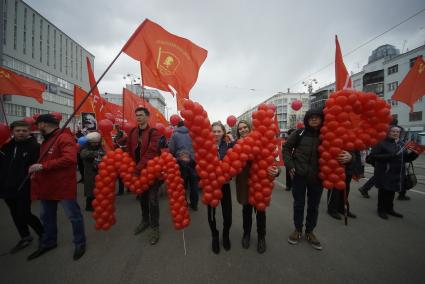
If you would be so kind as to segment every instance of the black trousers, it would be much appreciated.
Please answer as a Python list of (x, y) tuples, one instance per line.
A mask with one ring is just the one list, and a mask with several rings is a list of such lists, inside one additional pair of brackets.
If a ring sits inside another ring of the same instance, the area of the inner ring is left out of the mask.
[(243, 226), (244, 234), (250, 235), (249, 234), (251, 233), (252, 223), (252, 213), (254, 209), (256, 215), (257, 229), (257, 233), (259, 237), (264, 237), (266, 233), (266, 216), (265, 211), (257, 211), (253, 206), (249, 204), (245, 204), (242, 211), (243, 215)]
[(378, 191), (378, 212), (390, 212), (394, 211), (394, 207), (393, 203), (395, 195), (395, 192), (393, 191), (386, 190), (382, 188), (379, 188)]
[(158, 196), (159, 182), (157, 181), (146, 191), (139, 197), (142, 214), (143, 221), (148, 222), (153, 229), (159, 227), (159, 203)]
[[(224, 232), (228, 233), (230, 229), (232, 222), (232, 204), (231, 197), (230, 184), (224, 184), (221, 189), (223, 194), (223, 196), (220, 203), (221, 204), (223, 219), (223, 232)], [(218, 232), (216, 224), (216, 208), (212, 208), (211, 206), (208, 206), (207, 213), (208, 211), (208, 220), (211, 231), (213, 235), (218, 234)]]
[(29, 198), (12, 198), (10, 199), (5, 199), (5, 202), (9, 208), (12, 218), (21, 238), (29, 237), (30, 235), (29, 226), (34, 230), (39, 237), (41, 237), (43, 233), (43, 227), (40, 221), (36, 216), (31, 213), (31, 202)]
[(287, 190), (291, 189), (292, 187), (292, 180), (291, 176), (289, 172), (289, 168), (287, 167), (285, 167), (286, 179), (286, 184)]
[[(339, 213), (344, 214), (344, 202), (345, 204), (344, 190), (330, 189), (332, 190), (328, 190), (327, 194), (328, 206), (328, 211), (331, 213)], [(350, 185), (352, 177), (351, 175), (347, 175), (346, 178), (346, 189), (348, 212), (350, 211), (350, 207), (349, 205), (348, 198), (350, 190)]]
[(84, 164), (82, 159), (81, 158), (79, 152), (77, 155), (77, 166), (82, 180), (84, 180)]

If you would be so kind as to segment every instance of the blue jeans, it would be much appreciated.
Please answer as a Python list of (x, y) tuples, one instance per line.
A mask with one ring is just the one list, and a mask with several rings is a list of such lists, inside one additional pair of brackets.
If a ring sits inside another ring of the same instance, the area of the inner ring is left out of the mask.
[(83, 217), (81, 213), (80, 208), (76, 200), (41, 200), (41, 220), (43, 224), (44, 228), (44, 232), (42, 237), (40, 247), (49, 247), (57, 245), (57, 206), (59, 202), (64, 209), (67, 216), (72, 225), (73, 233), (73, 242), (77, 248), (78, 247), (85, 245), (86, 241)]
[(293, 209), (294, 207), (294, 225), (297, 230), (302, 231), (304, 218), (304, 213), (306, 193), (307, 191), (307, 204), (306, 231), (307, 233), (313, 231), (317, 224), (319, 206), (323, 189), (322, 185), (319, 183), (313, 183), (309, 182), (306, 178), (301, 176), (295, 175), (292, 181), (292, 192), (294, 200)]

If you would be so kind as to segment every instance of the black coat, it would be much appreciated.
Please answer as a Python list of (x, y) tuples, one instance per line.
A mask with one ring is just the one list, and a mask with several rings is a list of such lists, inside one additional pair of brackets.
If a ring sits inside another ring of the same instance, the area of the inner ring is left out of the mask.
[(0, 154), (0, 198), (6, 198), (29, 197), (30, 187), (30, 178), (19, 192), (17, 190), (27, 175), (29, 166), (36, 163), (39, 157), (40, 146), (34, 138), (30, 136), (27, 140), (18, 142), (13, 139), (8, 143), (2, 146)]
[(399, 153), (403, 145), (402, 141), (397, 142), (393, 139), (387, 138), (372, 148), (370, 155), (375, 164), (374, 173), (376, 180), (375, 186), (385, 190), (398, 192), (404, 190), (404, 178), (406, 174), (406, 169), (405, 164), (414, 160), (419, 156), (412, 152), (405, 150)]

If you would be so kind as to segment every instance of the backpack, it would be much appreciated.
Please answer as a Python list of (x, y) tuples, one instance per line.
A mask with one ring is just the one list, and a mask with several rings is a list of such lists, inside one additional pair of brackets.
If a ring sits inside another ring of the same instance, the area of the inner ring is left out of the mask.
[(295, 130), (296, 135), (296, 139), (294, 145), (292, 149), (292, 157), (294, 154), (296, 149), (299, 145), (301, 143), (302, 139), (304, 136), (305, 130), (304, 128), (300, 128), (300, 129)]

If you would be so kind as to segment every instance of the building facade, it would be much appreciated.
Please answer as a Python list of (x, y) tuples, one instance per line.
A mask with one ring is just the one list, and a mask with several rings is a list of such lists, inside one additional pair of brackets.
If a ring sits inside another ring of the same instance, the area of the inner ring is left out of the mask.
[[(295, 128), (298, 121), (302, 122), (306, 112), (309, 108), (309, 93), (286, 93), (280, 92), (261, 103), (273, 103), (276, 107), (276, 111), (279, 128), (281, 133), (285, 132), (291, 128)], [(258, 105), (253, 108), (245, 112), (238, 117), (238, 120), (246, 120), (251, 122), (252, 117), (252, 113), (257, 110)], [(302, 103), (302, 107), (300, 110), (296, 111), (291, 108), (291, 103), (296, 100), (300, 100)]]
[(94, 56), (43, 16), (21, 0), (0, 0), (0, 15), (1, 19), (0, 30), (0, 65), (24, 76), (38, 81), (46, 85), (46, 90), (43, 94), (44, 103), (40, 105), (35, 99), (9, 94), (2, 96), (8, 121), (14, 121), (38, 113), (61, 112), (63, 117), (63, 123), (73, 113), (73, 88), (75, 83), (88, 92), (89, 88), (86, 61), (86, 56), (94, 66)]
[[(409, 107), (403, 103), (397, 101), (391, 100), (391, 98), (398, 86), (403, 80), (418, 57), (425, 57), (425, 45), (420, 46), (412, 50), (400, 54), (399, 50), (390, 45), (383, 45), (374, 50), (369, 58), (367, 65), (363, 66), (362, 71), (351, 76), (354, 88), (362, 91), (373, 92), (387, 101), (391, 106), (391, 112), (394, 118), (398, 120), (399, 125), (403, 127), (406, 131), (406, 138), (418, 141), (420, 143), (425, 144), (425, 99), (422, 98), (414, 104), (414, 111), (411, 113)], [(329, 95), (335, 88), (335, 84), (330, 84), (319, 89), (311, 95), (311, 106), (318, 107), (324, 107), (325, 102)]]
[[(166, 107), (166, 103), (164, 98), (162, 94), (157, 90), (144, 88), (144, 97), (150, 104), (156, 108), (166, 117), (165, 111)], [(127, 83), (126, 88), (139, 96), (142, 96), (142, 88), (140, 84), (128, 84)]]

